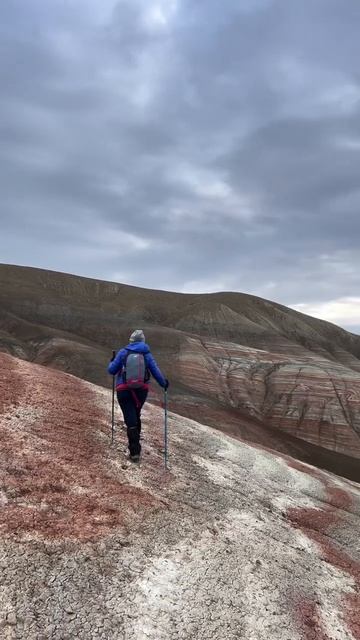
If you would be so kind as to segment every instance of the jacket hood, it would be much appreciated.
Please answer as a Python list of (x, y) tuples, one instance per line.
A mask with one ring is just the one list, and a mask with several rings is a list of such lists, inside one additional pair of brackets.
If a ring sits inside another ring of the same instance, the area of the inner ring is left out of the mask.
[(132, 352), (145, 354), (150, 352), (150, 348), (149, 347), (146, 343), (142, 342), (134, 342), (136, 343), (131, 343), (126, 346), (125, 349)]

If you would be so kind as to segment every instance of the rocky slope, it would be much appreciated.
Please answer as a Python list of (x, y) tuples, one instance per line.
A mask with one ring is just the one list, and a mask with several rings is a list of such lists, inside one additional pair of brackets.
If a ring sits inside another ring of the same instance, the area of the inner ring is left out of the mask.
[(162, 454), (162, 410), (148, 404), (144, 417), (143, 461), (138, 468), (125, 460), (125, 434), (118, 419), (114, 447), (109, 443), (110, 395), (105, 389), (56, 371), (0, 354), (0, 637), (5, 639), (26, 638), (30, 640), (98, 639), (155, 640), (229, 640), (243, 638), (247, 640), (360, 640), (360, 551), (359, 544), (360, 486), (278, 454), (240, 442), (198, 423), (170, 413), (170, 472), (164, 472)]
[(146, 290), (133, 287), (33, 269), (0, 265), (0, 349), (28, 360), (55, 367), (100, 384), (110, 384), (105, 370), (110, 351), (127, 341), (129, 333), (135, 326), (142, 326), (160, 364), (171, 378), (173, 399), (178, 412), (253, 442), (263, 444), (360, 481), (360, 338), (328, 323), (304, 315), (271, 302), (244, 294), (226, 293), (199, 295), (188, 295)]
[(178, 368), (179, 378), (184, 384), (191, 378), (193, 388), (205, 395), (216, 394), (222, 404), (240, 409), (268, 425), (324, 448), (345, 454), (351, 451), (352, 456), (360, 459), (360, 375), (344, 365), (319, 356), (309, 355), (288, 356), (263, 350), (254, 349), (227, 342), (216, 342), (193, 337), (188, 339), (181, 349)]

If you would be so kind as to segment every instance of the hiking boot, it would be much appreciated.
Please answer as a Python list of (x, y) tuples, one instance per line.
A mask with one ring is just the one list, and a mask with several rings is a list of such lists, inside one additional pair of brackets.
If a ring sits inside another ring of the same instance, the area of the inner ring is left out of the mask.
[(138, 454), (134, 454), (136, 455), (130, 455), (130, 460), (135, 463), (138, 463), (140, 460), (140, 455)]

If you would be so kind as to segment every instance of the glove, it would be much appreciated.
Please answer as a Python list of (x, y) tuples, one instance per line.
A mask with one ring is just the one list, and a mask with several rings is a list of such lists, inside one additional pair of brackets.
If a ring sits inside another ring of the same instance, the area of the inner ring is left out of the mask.
[(169, 382), (168, 379), (165, 379), (164, 391), (165, 390), (166, 392), (169, 386)]

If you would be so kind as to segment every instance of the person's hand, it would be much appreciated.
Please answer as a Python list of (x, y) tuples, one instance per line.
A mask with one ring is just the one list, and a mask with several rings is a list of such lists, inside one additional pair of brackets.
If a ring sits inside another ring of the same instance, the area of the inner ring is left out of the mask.
[(167, 391), (169, 386), (169, 380), (167, 379), (165, 379), (165, 383), (164, 390)]

